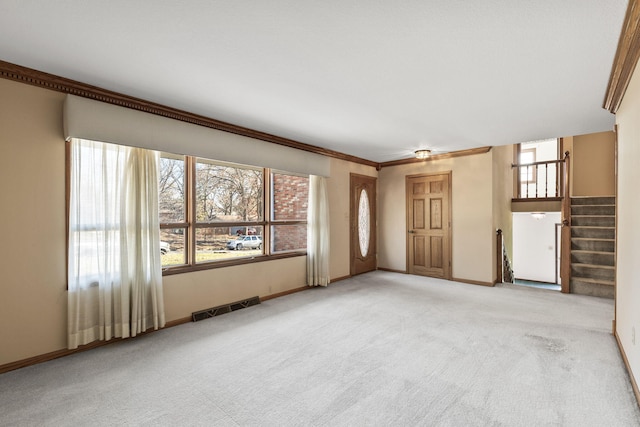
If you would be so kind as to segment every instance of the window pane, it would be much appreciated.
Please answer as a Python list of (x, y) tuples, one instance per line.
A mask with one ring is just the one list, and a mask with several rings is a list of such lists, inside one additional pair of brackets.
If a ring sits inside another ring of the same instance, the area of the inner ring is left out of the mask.
[(309, 181), (308, 177), (304, 177), (279, 173), (272, 173), (272, 220), (298, 220), (307, 221), (307, 215), (309, 188)]
[(185, 164), (183, 156), (167, 157), (164, 154), (160, 159), (159, 184), (159, 213), (160, 223), (177, 223), (185, 221), (185, 198), (184, 180)]
[(249, 221), (261, 221), (263, 209), (263, 174), (262, 169), (243, 168), (211, 162), (199, 158), (196, 167), (196, 222)]
[(97, 230), (95, 231), (78, 231), (72, 232), (71, 241), (72, 242), (70, 255), (74, 261), (74, 267), (72, 272), (80, 287), (88, 287), (99, 283), (103, 279), (105, 274), (115, 277), (120, 275), (120, 268), (119, 264), (120, 258), (120, 234), (118, 230)]
[(222, 260), (232, 258), (262, 255), (263, 251), (262, 238), (263, 230), (261, 226), (249, 227), (206, 227), (196, 229), (196, 262), (204, 262)]
[(358, 209), (358, 228), (359, 246), (362, 257), (366, 257), (369, 249), (370, 231), (370, 217), (369, 198), (365, 188), (361, 191)]
[(535, 161), (535, 151), (527, 150), (529, 151), (522, 151), (520, 154), (520, 163), (523, 164), (534, 163)]
[(161, 242), (160, 245), (162, 266), (169, 266), (182, 265), (186, 263), (185, 250), (185, 243), (186, 231), (183, 227), (176, 229), (160, 229), (160, 238)]
[[(520, 166), (520, 178), (521, 182), (531, 182), (535, 181), (536, 173), (536, 166)], [(520, 164), (530, 164), (536, 161), (536, 149), (527, 149), (521, 151), (520, 156)]]
[(520, 168), (521, 178), (521, 182), (530, 182), (534, 181), (535, 166), (521, 166)]
[(75, 290), (108, 283), (119, 283), (121, 272), (121, 185), (129, 148), (117, 145), (86, 140), (72, 139), (71, 148), (69, 231), (69, 262), (68, 266), (69, 288)]
[(271, 246), (272, 252), (279, 252), (299, 250), (306, 250), (307, 246), (307, 224), (294, 224), (292, 225), (273, 225), (271, 228)]

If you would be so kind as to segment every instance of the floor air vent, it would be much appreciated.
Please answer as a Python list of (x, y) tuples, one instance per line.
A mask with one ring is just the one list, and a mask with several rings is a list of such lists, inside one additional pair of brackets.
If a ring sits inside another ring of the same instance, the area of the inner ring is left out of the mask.
[(243, 300), (207, 309), (195, 312), (192, 313), (192, 321), (194, 322), (209, 318), (227, 313), (255, 305), (260, 304), (260, 300), (258, 296)]

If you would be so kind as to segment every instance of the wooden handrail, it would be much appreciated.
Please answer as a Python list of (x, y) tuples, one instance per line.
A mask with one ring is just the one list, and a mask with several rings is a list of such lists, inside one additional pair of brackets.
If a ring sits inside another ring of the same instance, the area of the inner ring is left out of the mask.
[(561, 212), (562, 219), (561, 240), (561, 264), (560, 268), (561, 290), (564, 293), (570, 293), (571, 265), (571, 209), (570, 186), (570, 154), (567, 150), (564, 160), (565, 164), (564, 170), (563, 191), (563, 198)]
[(567, 220), (570, 227), (570, 218), (571, 214), (570, 209), (571, 205), (570, 196), (570, 167), (569, 158), (570, 154), (569, 151), (566, 151), (564, 160), (565, 164), (564, 172), (564, 176), (562, 212), (562, 216), (563, 222)]
[(543, 161), (534, 162), (530, 163), (512, 164), (512, 168), (519, 167), (529, 166), (533, 166), (547, 164), (557, 163), (561, 163), (565, 162), (565, 161), (564, 157), (563, 159), (559, 159)]

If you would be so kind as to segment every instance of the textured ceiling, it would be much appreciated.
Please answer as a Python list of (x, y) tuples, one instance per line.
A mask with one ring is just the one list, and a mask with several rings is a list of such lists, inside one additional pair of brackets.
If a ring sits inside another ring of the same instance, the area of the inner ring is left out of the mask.
[(623, 0), (552, 0), (328, 1), (272, 0), (267, 1), (157, 0), (108, 1), (66, 0), (50, 1), (0, 0), (0, 59), (224, 121), (376, 161), (388, 161), (408, 157), (419, 147), (440, 152), (611, 130), (615, 119), (602, 105), (627, 3)]

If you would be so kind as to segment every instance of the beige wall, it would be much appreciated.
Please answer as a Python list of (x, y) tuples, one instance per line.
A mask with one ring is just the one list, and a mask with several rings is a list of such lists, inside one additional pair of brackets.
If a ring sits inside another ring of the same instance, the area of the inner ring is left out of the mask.
[(613, 131), (574, 136), (572, 143), (572, 196), (607, 196), (615, 194), (615, 135)]
[[(640, 264), (637, 259), (640, 252), (640, 191), (638, 187), (640, 180), (640, 69), (636, 69), (616, 116), (618, 127), (618, 167), (617, 228), (616, 307), (616, 331), (628, 360), (632, 375), (636, 381), (640, 381), (640, 309)], [(635, 330), (635, 341), (633, 337)]]
[(65, 148), (62, 136), (62, 107), (63, 95), (18, 83), (0, 79), (0, 180), (2, 239), (0, 252), (0, 365), (63, 348), (66, 343), (65, 187)]
[(190, 317), (192, 312), (255, 296), (262, 297), (305, 286), (306, 282), (306, 257), (297, 257), (280, 260), (256, 263), (168, 276), (163, 277), (165, 312), (168, 321)]
[[(4, 226), (0, 248), (0, 266), (2, 273), (0, 284), (0, 365), (66, 348), (66, 328), (65, 193), (65, 152), (62, 127), (62, 94), (0, 78), (0, 193), (3, 197), (0, 221)], [(167, 321), (185, 318), (195, 311), (253, 296), (265, 296), (304, 286), (306, 281), (306, 257), (286, 259), (168, 276), (164, 277), (165, 306)], [(331, 207), (331, 278), (349, 275), (348, 245), (349, 171), (376, 176), (376, 169), (334, 159), (331, 164), (332, 175), (328, 182)]]
[(511, 212), (561, 212), (562, 203), (561, 201), (511, 201)]
[[(513, 192), (513, 178), (514, 172), (511, 166), (514, 154), (514, 145), (501, 146), (493, 147), (491, 152), (492, 156), (493, 188), (493, 226), (494, 230), (501, 229), (503, 232), (504, 243), (510, 261), (513, 262), (513, 233), (511, 203)], [(497, 261), (493, 269), (494, 278), (497, 277)], [(494, 238), (494, 247), (495, 249), (497, 240)]]
[[(350, 234), (350, 173), (377, 177), (378, 173), (374, 167), (367, 166), (331, 158), (331, 176), (327, 181), (330, 212), (330, 222), (331, 226), (330, 233), (331, 254), (330, 261), (330, 277), (334, 279), (343, 278), (350, 274), (349, 242)], [(380, 217), (377, 222), (380, 224)], [(380, 196), (378, 193), (378, 201)]]
[(452, 272), (454, 279), (458, 279), (489, 283), (494, 281), (494, 261), (495, 235), (493, 215), (492, 179), (493, 173), (493, 153), (489, 152), (484, 154), (383, 168), (379, 173), (378, 192), (378, 267), (402, 271), (406, 271), (406, 255), (407, 251), (406, 238), (406, 210), (405, 179), (406, 175), (425, 174), (452, 171)]

